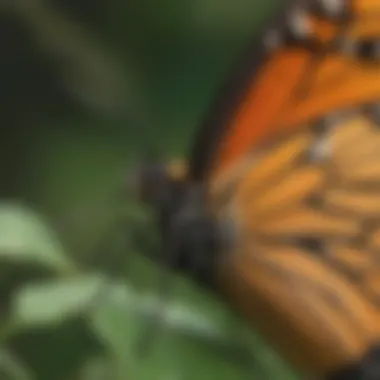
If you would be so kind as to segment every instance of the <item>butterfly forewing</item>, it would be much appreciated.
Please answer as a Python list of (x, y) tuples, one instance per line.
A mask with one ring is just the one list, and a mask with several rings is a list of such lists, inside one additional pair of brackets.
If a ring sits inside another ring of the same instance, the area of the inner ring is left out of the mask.
[[(219, 136), (212, 142), (214, 154), (212, 167), (209, 171), (215, 173), (226, 170), (238, 160), (247, 155), (253, 146), (272, 135), (285, 129), (289, 130), (328, 113), (370, 102), (380, 97), (379, 65), (380, 57), (380, 46), (377, 42), (380, 35), (380, 1), (365, 2), (359, 1), (342, 1), (346, 6), (348, 15), (339, 22), (330, 18), (317, 16), (313, 13), (301, 12), (290, 2), (284, 16), (288, 26), (293, 24), (290, 15), (299, 13), (306, 27), (300, 31), (291, 29), (293, 34), (290, 41), (286, 40), (284, 34), (290, 32), (282, 25), (264, 32), (261, 44), (264, 49), (255, 48), (260, 52), (257, 57), (252, 53), (250, 58), (258, 68), (248, 76), (240, 90), (241, 100), (227, 118), (219, 119), (215, 117), (207, 118), (200, 137), (196, 146), (203, 146), (200, 141), (210, 138), (209, 129), (218, 130)], [(202, 153), (195, 149), (192, 161), (199, 161), (194, 155), (209, 157), (208, 153)], [(211, 110), (211, 114), (222, 113), (220, 108)], [(277, 45), (269, 42), (273, 40), (275, 35), (278, 40)], [(196, 178), (200, 173), (190, 173)], [(260, 66), (256, 61), (260, 58)], [(209, 166), (206, 161), (204, 168)], [(228, 86), (225, 92), (229, 92)]]

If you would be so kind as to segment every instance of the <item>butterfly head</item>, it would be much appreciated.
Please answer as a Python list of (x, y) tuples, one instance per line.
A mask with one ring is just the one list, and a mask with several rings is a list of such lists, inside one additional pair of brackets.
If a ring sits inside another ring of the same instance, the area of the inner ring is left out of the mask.
[(185, 165), (180, 162), (172, 162), (167, 165), (153, 160), (143, 164), (139, 170), (138, 193), (141, 200), (152, 208), (156, 219), (162, 243), (162, 254), (154, 258), (162, 264), (167, 265), (172, 269), (184, 272), (204, 282), (210, 282), (218, 250), (219, 240), (216, 224), (208, 210), (204, 185), (199, 183), (194, 183), (188, 180)]

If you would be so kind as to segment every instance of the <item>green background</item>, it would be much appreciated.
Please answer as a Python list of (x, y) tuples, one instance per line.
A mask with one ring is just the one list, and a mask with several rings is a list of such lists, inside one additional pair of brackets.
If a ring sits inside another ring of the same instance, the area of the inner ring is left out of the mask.
[[(242, 49), (279, 6), (280, 1), (228, 0), (142, 0), (120, 1), (15, 0), (1, 3), (0, 10), (4, 50), (0, 59), (1, 101), (0, 108), (2, 116), (0, 162), (2, 204), (0, 208), (0, 281), (2, 316), (1, 324), (0, 379), (50, 380), (155, 379), (293, 379), (297, 377), (260, 337), (220, 301), (185, 279), (169, 275), (171, 292), (166, 298), (158, 291), (160, 271), (141, 255), (133, 239), (137, 226), (150, 224), (149, 214), (125, 190), (126, 178), (150, 141), (163, 157), (185, 155), (201, 118)], [(148, 338), (142, 354), (137, 348), (146, 334)], [(151, 322), (158, 324), (150, 330)]]

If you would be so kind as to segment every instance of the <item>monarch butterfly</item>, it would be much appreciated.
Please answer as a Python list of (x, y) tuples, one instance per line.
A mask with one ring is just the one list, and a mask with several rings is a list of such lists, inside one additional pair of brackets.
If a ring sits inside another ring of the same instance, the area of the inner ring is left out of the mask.
[(187, 162), (170, 164), (151, 163), (144, 166), (140, 174), (141, 197), (156, 209), (164, 247), (173, 268), (187, 272), (198, 281), (213, 287), (222, 294), (255, 326), (259, 328), (285, 358), (301, 371), (330, 379), (380, 379), (380, 369), (374, 366), (380, 355), (380, 107), (380, 0), (287, 1), (272, 26), (265, 29), (259, 42), (252, 44), (244, 61), (244, 68), (237, 69), (201, 127)]

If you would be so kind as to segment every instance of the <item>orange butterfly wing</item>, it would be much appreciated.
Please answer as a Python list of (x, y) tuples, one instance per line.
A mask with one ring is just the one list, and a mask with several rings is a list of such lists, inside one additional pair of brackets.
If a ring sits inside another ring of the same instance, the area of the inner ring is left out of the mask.
[(222, 218), (233, 218), (236, 230), (235, 246), (222, 273), (222, 283), (227, 292), (246, 314), (280, 349), (284, 355), (300, 369), (316, 372), (332, 369), (362, 356), (380, 337), (380, 164), (380, 131), (372, 120), (359, 112), (333, 124), (321, 132), (312, 124), (275, 141), (251, 157), (251, 165), (235, 183), (233, 195), (223, 208), (218, 208)]
[(245, 314), (298, 369), (315, 373), (325, 373), (360, 358), (380, 337), (380, 122), (362, 107), (380, 99), (380, 65), (361, 61), (336, 49), (347, 39), (351, 42), (380, 35), (380, 1), (350, 1), (349, 16), (341, 25), (315, 16), (307, 16), (308, 25), (320, 45), (315, 51), (302, 46), (279, 48), (269, 55), (243, 91), (244, 96), (227, 120), (223, 120), (216, 128), (223, 129), (222, 137), (212, 149), (212, 167), (199, 168), (200, 158), (197, 166), (190, 162), (190, 176), (196, 179), (208, 174), (212, 207), (222, 223), (232, 221), (235, 233), (234, 246), (220, 266), (221, 287)]
[[(221, 172), (250, 151), (253, 146), (279, 131), (294, 128), (306, 121), (334, 111), (370, 101), (380, 95), (379, 72), (377, 65), (357, 65), (348, 52), (346, 56), (340, 54), (335, 45), (339, 45), (343, 49), (349, 50), (358, 39), (375, 39), (380, 33), (380, 7), (377, 1), (358, 1), (352, 1), (352, 8), (358, 10), (351, 16), (353, 20), (343, 20), (341, 24), (300, 12), (298, 16), (306, 26), (305, 40), (289, 46), (280, 46), (271, 51), (271, 41), (282, 38), (273, 31), (266, 32), (263, 41), (265, 53), (260, 53), (258, 58), (260, 65), (254, 73), (249, 73), (244, 84), (240, 90), (243, 96), (230, 115), (219, 120), (207, 120), (202, 129), (206, 140), (213, 140), (216, 145), (211, 158), (207, 157), (203, 161), (213, 161), (211, 172)], [(210, 124), (220, 124), (215, 128), (218, 138), (208, 136), (204, 131), (210, 129)], [(228, 107), (228, 104), (218, 104), (211, 114), (221, 113), (223, 107)], [(318, 46), (307, 46), (309, 38), (316, 42)], [(202, 148), (195, 149), (193, 156), (201, 154)], [(231, 85), (225, 91), (229, 92)], [(197, 161), (195, 157), (190, 161)], [(285, 11), (284, 16), (290, 13)]]
[(276, 120), (277, 115), (283, 112), (284, 108), (292, 93), (296, 91), (300, 76), (304, 73), (311, 60), (310, 54), (304, 51), (295, 50), (282, 52), (272, 59), (259, 74), (259, 79), (252, 84), (233, 121), (233, 125), (229, 128), (230, 134), (219, 154), (218, 165), (223, 168), (238, 157), (247, 153), (255, 142), (263, 137), (267, 131), (268, 126), (273, 125)]

